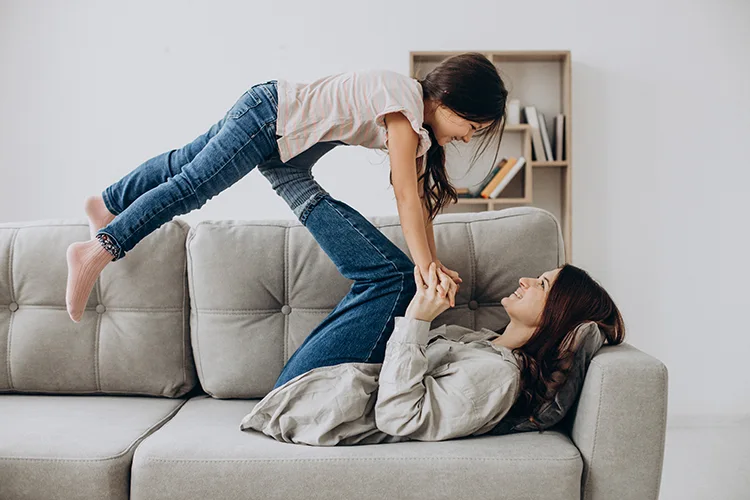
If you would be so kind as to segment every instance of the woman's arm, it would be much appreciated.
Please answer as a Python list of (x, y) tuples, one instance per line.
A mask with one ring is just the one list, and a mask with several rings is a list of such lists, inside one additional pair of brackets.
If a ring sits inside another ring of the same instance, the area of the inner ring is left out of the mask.
[(423, 213), (424, 207), (418, 191), (416, 164), (416, 154), (419, 137), (412, 128), (407, 118), (400, 112), (385, 114), (385, 121), (387, 129), (387, 143), (390, 159), (394, 192), (396, 197), (399, 216), (403, 233), (410, 251), (412, 259), (425, 277), (433, 257), (428, 237)]
[(444, 360), (428, 374), (427, 343), (431, 321), (448, 308), (457, 287), (446, 274), (442, 273), (432, 264), (429, 271), (429, 282), (423, 282), (418, 269), (413, 270), (417, 291), (404, 316), (395, 318), (395, 327), (388, 341), (379, 377), (379, 385), (375, 408), (376, 427), (387, 434), (425, 441), (436, 441), (486, 432), (496, 425), (509, 410), (515, 400), (518, 384), (518, 371), (515, 365), (508, 362), (501, 356), (491, 357), (472, 349), (456, 344), (455, 349), (467, 349), (466, 353)]
[(438, 441), (487, 432), (495, 426), (507, 413), (515, 401), (519, 381), (517, 369), (499, 355), (495, 357), (484, 355), (462, 357), (436, 367), (432, 373), (428, 373), (428, 359), (426, 353), (430, 322), (407, 317), (397, 316), (395, 320), (395, 328), (386, 346), (385, 358), (379, 375), (377, 400), (374, 408), (376, 425), (379, 430), (393, 436), (407, 436), (414, 440), (427, 441)]

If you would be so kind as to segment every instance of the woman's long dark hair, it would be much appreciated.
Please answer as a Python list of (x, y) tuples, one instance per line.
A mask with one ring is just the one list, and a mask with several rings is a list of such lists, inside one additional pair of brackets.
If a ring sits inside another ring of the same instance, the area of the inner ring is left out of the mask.
[(538, 328), (526, 343), (513, 351), (520, 363), (521, 377), (519, 395), (508, 415), (528, 417), (533, 423), (536, 412), (546, 403), (553, 400), (558, 390), (565, 382), (572, 367), (575, 343), (571, 337), (579, 325), (592, 321), (598, 325), (608, 344), (619, 344), (624, 340), (625, 328), (621, 313), (608, 293), (585, 271), (567, 263), (560, 270), (549, 292)]
[[(488, 141), (497, 139), (498, 147), (491, 165), (495, 165), (499, 151), (500, 143), (505, 126), (506, 104), (508, 93), (495, 65), (483, 54), (475, 52), (469, 52), (451, 57), (442, 62), (421, 80), (416, 80), (421, 84), (424, 98), (446, 107), (464, 119), (481, 123), (492, 122), (486, 129), (475, 135), (482, 138), (483, 149), (474, 155), (473, 165), (477, 157), (486, 150)], [(423, 191), (420, 195), (428, 209), (430, 221), (434, 218), (446, 204), (457, 202), (456, 190), (449, 182), (446, 171), (444, 147), (439, 145), (432, 129), (429, 125), (425, 125), (431, 140), (431, 146), (425, 154), (426, 161), (418, 162), (418, 180), (422, 182)], [(389, 180), (392, 186), (392, 173)]]

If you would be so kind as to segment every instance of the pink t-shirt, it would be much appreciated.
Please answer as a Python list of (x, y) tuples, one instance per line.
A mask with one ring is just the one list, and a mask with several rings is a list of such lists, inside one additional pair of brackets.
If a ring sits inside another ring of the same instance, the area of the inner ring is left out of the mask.
[(387, 134), (384, 117), (388, 113), (400, 111), (407, 117), (419, 139), (415, 159), (424, 156), (431, 144), (428, 132), (423, 126), (424, 116), (424, 104), (421, 84), (415, 79), (390, 70), (363, 70), (337, 74), (321, 78), (311, 83), (293, 83), (278, 78), (278, 105), (277, 130), (280, 159), (285, 162), (319, 142), (341, 141), (349, 145), (358, 145), (374, 149), (387, 150)]

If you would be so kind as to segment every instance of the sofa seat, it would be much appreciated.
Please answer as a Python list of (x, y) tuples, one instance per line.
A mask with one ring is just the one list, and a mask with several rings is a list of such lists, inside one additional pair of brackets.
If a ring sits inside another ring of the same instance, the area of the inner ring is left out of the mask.
[(407, 441), (398, 443), (350, 446), (319, 447), (279, 442), (259, 432), (240, 430), (240, 421), (260, 400), (222, 400), (198, 395), (190, 400), (163, 427), (146, 438), (136, 449), (132, 463), (131, 496), (133, 500), (160, 499), (184, 500), (213, 498), (274, 499), (370, 499), (479, 498), (508, 499), (529, 498), (562, 499), (579, 498), (583, 461), (577, 448), (565, 434), (555, 431), (494, 436), (483, 436), (436, 442)]
[(87, 395), (75, 396), (5, 394), (0, 396), (0, 499), (54, 499), (79, 500), (100, 499), (126, 500), (129, 496), (129, 476), (133, 452), (141, 440), (169, 420), (186, 400), (148, 397)]

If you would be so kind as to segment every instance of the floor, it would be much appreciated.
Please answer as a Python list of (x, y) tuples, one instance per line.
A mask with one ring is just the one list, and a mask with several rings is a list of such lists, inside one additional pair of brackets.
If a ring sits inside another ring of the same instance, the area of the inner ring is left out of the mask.
[(750, 500), (750, 425), (726, 425), (712, 428), (697, 426), (668, 427), (666, 441), (660, 500)]

